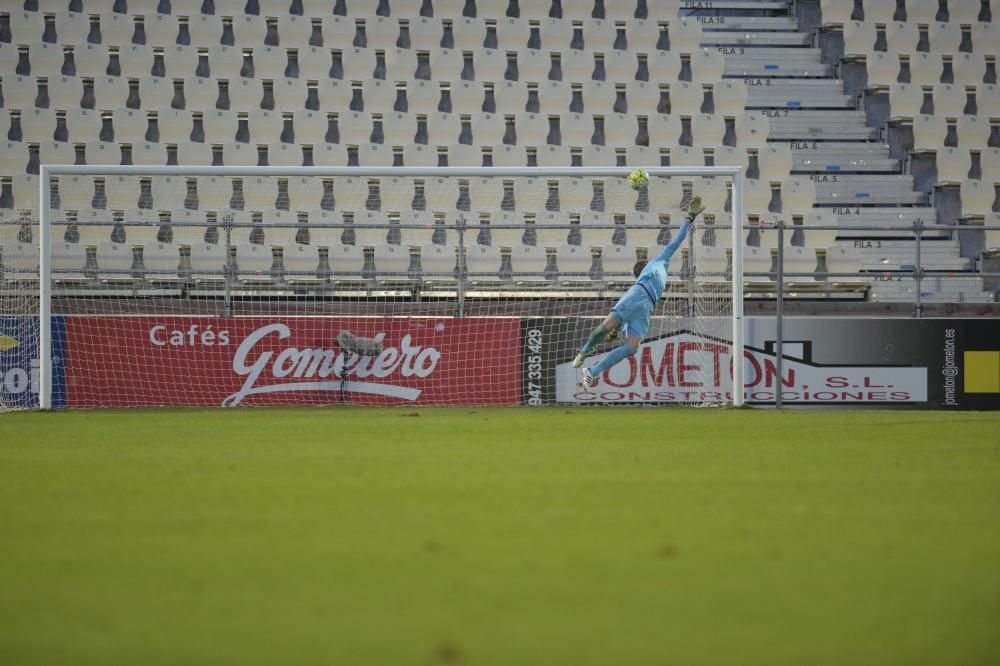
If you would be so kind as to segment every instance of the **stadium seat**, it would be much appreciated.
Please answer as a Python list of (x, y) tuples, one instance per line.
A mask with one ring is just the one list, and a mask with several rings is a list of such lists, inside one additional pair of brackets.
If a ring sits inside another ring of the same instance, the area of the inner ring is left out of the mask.
[(871, 52), (866, 55), (866, 65), (869, 89), (883, 89), (897, 84), (900, 71), (900, 62), (898, 53)]
[(943, 69), (943, 60), (939, 53), (920, 53), (910, 53), (910, 66), (911, 82), (920, 85), (934, 85), (940, 82)]
[[(15, 239), (4, 239), (0, 247), (0, 257), (3, 267), (3, 279), (10, 282), (37, 282), (40, 257), (39, 244), (32, 242), (22, 242)], [(37, 239), (38, 235), (36, 231), (32, 237)]]
[(725, 124), (722, 116), (713, 114), (697, 114), (692, 117), (692, 135), (695, 146), (704, 147), (718, 147), (722, 145), (723, 139), (725, 132)]
[(197, 47), (207, 46), (214, 48), (219, 47), (222, 34), (222, 23), (221, 16), (192, 12), (188, 14), (188, 28), (191, 38), (191, 45)]
[(53, 280), (56, 284), (64, 283), (86, 282), (88, 278), (84, 271), (87, 264), (87, 250), (86, 245), (79, 243), (57, 242), (52, 243), (50, 254), (52, 275)]
[(962, 32), (959, 24), (955, 23), (932, 22), (929, 26), (929, 31), (928, 35), (930, 48), (932, 53), (951, 54), (959, 53), (959, 47), (962, 41)]
[[(163, 48), (164, 63), (166, 67), (166, 77), (171, 78), (182, 78), (195, 76), (198, 64), (198, 54), (197, 49), (189, 46), (180, 46), (174, 45)], [(149, 71), (137, 73), (136, 75), (143, 76), (149, 76)]]
[(938, 84), (931, 90), (934, 109), (935, 114), (951, 117), (962, 116), (967, 101), (964, 87), (951, 84)]
[(131, 272), (135, 262), (135, 255), (132, 245), (127, 243), (103, 242), (96, 245), (96, 258), (98, 270), (97, 278), (106, 283), (133, 283), (137, 277)]
[(174, 143), (179, 144), (191, 141), (194, 127), (194, 118), (192, 113), (184, 110), (170, 109), (161, 109), (158, 113), (157, 122), (161, 143)]
[(594, 262), (594, 256), (590, 246), (572, 246), (563, 244), (556, 247), (556, 261), (558, 269), (558, 276), (560, 283), (564, 286), (590, 286), (593, 282), (593, 277), (591, 273)]
[(937, 180), (938, 185), (955, 184), (963, 182), (967, 179), (972, 164), (969, 150), (965, 148), (955, 148), (949, 147), (939, 149), (936, 154)]
[(118, 144), (107, 142), (96, 141), (85, 143), (86, 164), (90, 165), (117, 165), (121, 164), (121, 150)]
[(309, 244), (291, 243), (283, 245), (282, 259), (285, 272), (285, 279), (289, 284), (298, 285), (312, 285), (323, 281), (317, 274), (320, 260), (319, 247)]
[[(541, 113), (560, 113), (565, 112), (569, 109), (572, 96), (571, 84), (564, 81), (543, 81), (539, 83), (538, 92)], [(524, 113), (524, 107), (522, 106), (516, 111), (519, 113)]]
[(500, 276), (500, 271), (502, 264), (502, 257), (500, 247), (474, 244), (465, 247), (465, 264), (469, 281), (474, 286), (500, 286), (503, 281)]
[(225, 270), (229, 262), (229, 254), (228, 245), (207, 243), (202, 240), (190, 242), (190, 250), (191, 278), (198, 283), (210, 284), (223, 282), (225, 278)]
[(910, 53), (916, 51), (920, 37), (917, 24), (905, 22), (888, 22), (885, 28), (886, 42), (888, 51), (894, 53)]
[(890, 83), (888, 89), (890, 116), (891, 120), (910, 120), (919, 115), (923, 102), (923, 94), (920, 87), (912, 84), (904, 83)]
[(789, 175), (793, 167), (793, 158), (791, 150), (788, 144), (780, 143), (769, 143), (757, 151), (760, 176), (763, 179), (784, 179)]
[[(803, 231), (804, 245), (808, 247), (819, 248), (824, 248), (835, 244), (837, 233), (836, 229), (819, 229), (813, 227), (820, 226), (832, 226), (837, 224), (837, 217), (827, 209), (814, 209), (803, 214), (801, 230)], [(793, 234), (788, 233), (790, 241)]]
[[(72, 44), (77, 77), (93, 77), (105, 74), (109, 63), (109, 57), (107, 47), (100, 44), (89, 44), (82, 41)], [(145, 73), (149, 73), (148, 68)]]
[(701, 48), (691, 54), (691, 65), (693, 81), (699, 83), (715, 83), (720, 81), (723, 77), (725, 66), (725, 57), (713, 48)]
[(744, 281), (744, 287), (752, 290), (771, 289), (774, 285), (773, 276), (764, 274), (771, 272), (772, 262), (772, 254), (770, 248), (744, 246), (742, 250)]
[[(240, 73), (243, 63), (243, 57), (241, 49), (235, 47), (221, 46), (215, 45), (209, 52), (209, 64), (211, 73), (213, 78), (234, 81), (240, 79)], [(329, 71), (329, 63), (327, 62), (326, 70)]]
[(815, 185), (808, 177), (797, 176), (783, 180), (781, 189), (783, 209), (784, 212), (803, 212), (811, 210), (816, 198)]
[(961, 209), (963, 217), (985, 217), (992, 213), (992, 209), (995, 198), (995, 190), (990, 182), (965, 179), (961, 181), (960, 188)]
[[(121, 77), (97, 76), (94, 80), (94, 93), (97, 106), (101, 108), (115, 108), (125, 106), (129, 94), (128, 81)], [(166, 103), (169, 104), (169, 97)]]
[(979, 109), (978, 115), (984, 117), (995, 118), (1000, 117), (1000, 91), (995, 84), (979, 85), (977, 98)]
[(940, 148), (944, 146), (944, 142), (947, 131), (946, 118), (938, 116), (919, 115), (913, 118), (913, 132), (914, 140), (913, 151), (918, 153), (923, 152), (935, 152)]
[(263, 87), (261, 81), (257, 79), (241, 78), (229, 81), (229, 88), (228, 92), (230, 104), (229, 108), (235, 111), (248, 111), (254, 109), (260, 109), (263, 96)]
[(852, 3), (846, 3), (841, 0), (821, 0), (820, 5), (822, 19), (822, 26), (827, 27), (840, 26), (851, 21), (852, 12), (854, 8)]
[[(56, 126), (56, 114), (52, 109), (27, 108), (20, 110), (19, 117), (24, 141), (52, 140)], [(8, 122), (0, 121), (0, 130), (10, 129), (9, 119)], [(9, 118), (14, 109), (8, 111), (4, 114)], [(75, 141), (77, 137), (70, 137)], [(7, 139), (5, 131), (3, 135)]]
[[(825, 256), (826, 260), (827, 272), (848, 274), (857, 273), (862, 270), (862, 255), (857, 248), (839, 245), (827, 248)], [(863, 289), (870, 284), (870, 280), (862, 277), (842, 276), (827, 278), (828, 285), (834, 289), (852, 290)]]
[(983, 83), (986, 72), (986, 66), (985, 55), (982, 53), (960, 53), (954, 54), (953, 63), (954, 81), (956, 85), (977, 85)]
[(514, 281), (519, 285), (528, 286), (542, 285), (551, 282), (551, 278), (546, 275), (546, 269), (548, 265), (548, 252), (546, 247), (519, 245), (511, 248), (510, 258)]
[(325, 143), (313, 146), (313, 161), (316, 166), (346, 166), (348, 161), (346, 146), (340, 144)]
[(864, 21), (874, 23), (887, 23), (893, 21), (896, 8), (894, 4), (884, 2), (880, 0), (863, 0), (862, 4), (864, 15)]
[(760, 148), (767, 145), (767, 141), (770, 131), (768, 118), (758, 113), (745, 113), (736, 117), (735, 126), (737, 138), (737, 145), (744, 148)]
[(980, 158), (981, 164), (982, 179), (986, 181), (1000, 182), (1000, 147), (988, 147), (982, 149)]
[(987, 118), (980, 116), (971, 116), (959, 115), (957, 123), (957, 129), (958, 145), (967, 149), (980, 147), (986, 145), (989, 139), (991, 129)]
[(906, 5), (906, 20), (912, 22), (928, 24), (936, 20), (940, 3), (935, 0), (907, 0)]
[(807, 275), (790, 275), (785, 278), (785, 288), (793, 291), (814, 289), (820, 286), (815, 275), (817, 263), (816, 249), (796, 246), (785, 246), (782, 252), (783, 269), (786, 274), (793, 273), (803, 273)]
[[(978, 21), (971, 24), (971, 39), (973, 50), (978, 53), (992, 54), (996, 56), (996, 28), (994, 22), (986, 22)], [(1000, 5), (993, 12), (994, 17), (1000, 15)], [(958, 50), (962, 50), (961, 44)]]
[(274, 261), (273, 249), (270, 244), (242, 243), (236, 245), (236, 261), (239, 279), (245, 284), (267, 284), (275, 282), (272, 272)]
[(872, 53), (876, 38), (876, 31), (874, 23), (855, 21), (850, 21), (843, 24), (844, 56), (849, 59), (865, 59)]
[(375, 245), (373, 256), (377, 280), (382, 286), (407, 286), (412, 285), (415, 279), (410, 270), (412, 261), (410, 249), (406, 246), (394, 245), (388, 245), (383, 242)]
[(245, 143), (223, 143), (223, 161), (226, 166), (257, 166), (259, 158), (256, 145)]

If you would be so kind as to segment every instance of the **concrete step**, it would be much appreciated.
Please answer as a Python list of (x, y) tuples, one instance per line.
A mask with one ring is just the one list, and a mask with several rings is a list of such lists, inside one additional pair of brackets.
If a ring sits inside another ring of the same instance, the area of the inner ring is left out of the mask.
[(755, 31), (759, 32), (766, 31), (783, 31), (794, 32), (798, 30), (798, 20), (794, 17), (776, 16), (707, 15), (700, 14), (695, 17), (702, 27), (703, 31)]
[(723, 46), (716, 49), (726, 57), (726, 67), (723, 75), (745, 77), (832, 77), (834, 73), (834, 66), (821, 63), (819, 50), (811, 48), (735, 47), (727, 47)]
[(793, 161), (792, 172), (824, 172), (828, 173), (839, 172), (900, 172), (900, 161), (889, 157), (888, 146), (879, 143), (857, 142), (844, 142), (792, 141), (790, 145)]
[[(859, 250), (863, 258), (863, 270), (874, 271), (895, 271), (912, 269), (916, 261), (916, 241), (855, 241), (852, 245)], [(944, 240), (929, 240), (921, 242), (921, 264), (925, 270), (960, 271), (971, 271), (974, 267), (970, 259), (960, 256), (960, 247), (958, 241)]]
[[(907, 237), (913, 234), (913, 222), (920, 221), (927, 225), (936, 222), (936, 211), (933, 207), (921, 206), (898, 207), (894, 206), (884, 207), (874, 207), (842, 205), (844, 206), (822, 207), (823, 210), (831, 212), (836, 219), (837, 224), (849, 226), (870, 226), (872, 230), (837, 230), (837, 237), (843, 239), (876, 239), (890, 237)], [(922, 233), (924, 238), (949, 238), (951, 233), (947, 230), (929, 230)]]
[(742, 77), (748, 89), (748, 97), (746, 105), (748, 109), (793, 108), (855, 109), (856, 103), (854, 96), (843, 94), (843, 81), (839, 79), (782, 79)]
[(752, 16), (752, 12), (787, 12), (790, 4), (787, 0), (683, 0), (679, 3), (678, 15), (685, 16), (712, 15), (722, 13), (729, 15), (738, 13)]
[(865, 112), (844, 110), (828, 111), (785, 109), (765, 111), (764, 114), (768, 119), (770, 127), (769, 140), (845, 140), (858, 141), (873, 140), (878, 137), (877, 129), (866, 126)]
[(926, 203), (926, 194), (913, 191), (913, 181), (911, 175), (881, 175), (876, 178), (867, 175), (847, 174), (820, 174), (809, 176), (815, 185), (816, 194), (815, 203), (831, 205), (840, 204), (844, 206), (882, 204), (919, 204)]
[(744, 46), (757, 47), (808, 46), (812, 44), (812, 39), (808, 34), (796, 32), (776, 32), (762, 31), (758, 32), (736, 31), (717, 31), (705, 30), (702, 36), (702, 46)]
[[(954, 278), (938, 277), (929, 277), (921, 281), (920, 288), (922, 302), (947, 303), (955, 302), (986, 303), (993, 302), (992, 294), (985, 292), (982, 278), (962, 276)], [(873, 281), (870, 292), (870, 300), (874, 302), (914, 302), (917, 290), (916, 281), (910, 278), (887, 275), (878, 277)]]

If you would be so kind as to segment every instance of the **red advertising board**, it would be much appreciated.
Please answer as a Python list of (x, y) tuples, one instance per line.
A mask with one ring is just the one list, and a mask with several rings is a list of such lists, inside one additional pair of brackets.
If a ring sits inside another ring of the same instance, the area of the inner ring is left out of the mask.
[[(432, 405), (518, 404), (522, 395), (518, 319), (480, 319), (380, 317), (221, 317), (71, 316), (66, 318), (66, 355), (67, 407), (157, 406), (162, 405), (220, 406), (352, 403), (370, 405), (415, 404)], [(381, 341), (382, 351), (378, 356), (360, 356), (340, 348), (335, 339), (342, 330)]]

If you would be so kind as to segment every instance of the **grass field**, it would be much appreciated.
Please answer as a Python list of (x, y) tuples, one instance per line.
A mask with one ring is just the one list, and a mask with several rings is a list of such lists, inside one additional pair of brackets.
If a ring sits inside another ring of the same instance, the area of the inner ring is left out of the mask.
[(350, 408), (11, 413), (0, 416), (0, 664), (24, 664), (601, 664), (997, 664), (1000, 652), (1000, 415), (983, 413), (636, 409), (354, 409)]

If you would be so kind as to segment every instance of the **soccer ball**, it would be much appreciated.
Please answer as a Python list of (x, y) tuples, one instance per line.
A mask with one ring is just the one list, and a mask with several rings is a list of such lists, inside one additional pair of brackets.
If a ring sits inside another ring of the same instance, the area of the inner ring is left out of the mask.
[(649, 176), (648, 172), (642, 169), (635, 169), (628, 175), (628, 181), (633, 190), (641, 190), (647, 187)]

